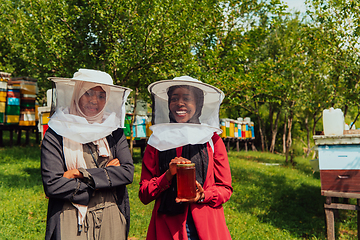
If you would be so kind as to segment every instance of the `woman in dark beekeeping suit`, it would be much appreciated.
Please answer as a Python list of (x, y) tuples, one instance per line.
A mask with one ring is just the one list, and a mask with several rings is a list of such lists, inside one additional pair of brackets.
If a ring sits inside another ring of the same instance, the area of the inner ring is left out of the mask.
[(41, 151), (41, 167), (44, 190), (49, 199), (46, 233), (45, 239), (127, 239), (130, 218), (129, 209), (129, 200), (126, 185), (132, 183), (134, 170), (133, 161), (123, 132), (125, 113), (125, 102), (131, 90), (123, 87), (114, 85), (111, 77), (107, 73), (95, 70), (81, 69), (71, 78), (50, 78), (56, 85), (54, 97), (55, 111), (49, 122), (49, 127), (42, 142)]

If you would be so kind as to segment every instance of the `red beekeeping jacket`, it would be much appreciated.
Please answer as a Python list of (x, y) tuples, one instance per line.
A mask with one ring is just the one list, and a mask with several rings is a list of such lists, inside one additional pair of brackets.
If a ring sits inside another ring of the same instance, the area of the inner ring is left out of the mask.
[[(205, 198), (202, 203), (195, 203), (189, 204), (183, 214), (172, 216), (158, 213), (158, 209), (161, 201), (160, 196), (162, 192), (170, 187), (171, 182), (167, 181), (165, 174), (160, 175), (158, 150), (148, 144), (143, 159), (139, 193), (139, 197), (143, 204), (147, 204), (155, 200), (155, 203), (147, 235), (147, 240), (167, 240), (171, 239), (178, 240), (187, 240), (186, 223), (187, 214), (190, 209), (200, 240), (209, 240), (218, 239), (225, 240), (232, 239), (226, 225), (222, 204), (228, 201), (233, 191), (231, 184), (231, 174), (226, 149), (222, 139), (215, 133), (212, 138), (213, 148), (207, 142), (207, 148), (209, 157), (209, 161), (206, 179), (203, 188), (204, 188)], [(181, 157), (182, 147), (176, 149), (177, 157)]]

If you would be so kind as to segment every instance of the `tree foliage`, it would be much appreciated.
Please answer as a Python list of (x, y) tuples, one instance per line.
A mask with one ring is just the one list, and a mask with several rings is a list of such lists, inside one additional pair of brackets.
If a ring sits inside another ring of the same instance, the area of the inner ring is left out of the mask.
[(345, 113), (351, 115), (360, 109), (359, 98), (359, 64), (360, 4), (356, 1), (308, 0), (306, 13), (288, 12), (283, 1), (231, 0), (186, 1), (154, 0), (150, 1), (78, 0), (53, 1), (36, 0), (4, 0), (0, 8), (0, 26), (2, 30), (0, 37), (0, 70), (10, 72), (15, 76), (25, 75), (38, 78), (41, 94), (51, 86), (46, 77), (53, 76), (70, 77), (78, 68), (90, 68), (102, 70), (111, 74), (116, 84), (120, 84), (134, 89), (137, 97), (148, 99), (147, 87), (149, 83), (182, 75), (190, 75), (221, 88), (226, 95), (221, 114), (233, 118), (248, 115), (256, 122), (258, 144), (263, 150), (290, 152), (292, 147), (292, 140), (301, 137), (307, 139), (306, 146), (309, 151), (311, 137), (320, 127), (322, 110), (331, 106), (342, 108)]
[(175, 75), (179, 69), (193, 71), (190, 62), (192, 61), (191, 48), (197, 41), (197, 36), (204, 32), (210, 21), (206, 16), (215, 14), (218, 9), (215, 1), (200, 2), (196, 1), (170, 1), (166, 0), (152, 1), (102, 1), (98, 0), (84, 1), (44, 1), (26, 0), (24, 1), (6, 1), (2, 8), (2, 17), (1, 26), (5, 26), (3, 38), (13, 51), (21, 55), (13, 61), (25, 61), (26, 68), (15, 68), (14, 75), (31, 75), (40, 79), (40, 86), (45, 89), (50, 85), (45, 83), (48, 76), (58, 76), (69, 77), (79, 68), (90, 68), (102, 70), (108, 72), (113, 76), (115, 83), (134, 88), (140, 88), (140, 92), (144, 94), (149, 83), (153, 81)]

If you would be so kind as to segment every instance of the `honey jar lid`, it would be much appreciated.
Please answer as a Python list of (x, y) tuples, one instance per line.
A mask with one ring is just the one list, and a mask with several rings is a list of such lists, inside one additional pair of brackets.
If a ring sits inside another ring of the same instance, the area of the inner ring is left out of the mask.
[(194, 167), (195, 165), (195, 163), (192, 163), (188, 164), (177, 164), (177, 167)]

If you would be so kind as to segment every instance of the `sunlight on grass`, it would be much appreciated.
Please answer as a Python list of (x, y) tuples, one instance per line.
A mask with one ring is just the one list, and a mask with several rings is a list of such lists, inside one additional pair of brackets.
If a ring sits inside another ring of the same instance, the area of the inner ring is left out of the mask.
[[(147, 205), (142, 204), (138, 197), (139, 186), (141, 171), (141, 163), (137, 163), (135, 166), (134, 180), (132, 184), (128, 186), (129, 194), (130, 198), (131, 218), (130, 230), (129, 237), (133, 237), (140, 240), (146, 238), (147, 228), (150, 222), (151, 215), (153, 206), (153, 202)], [(133, 162), (139, 162), (140, 158), (140, 153), (138, 157), (135, 152), (134, 156), (136, 157)], [(137, 151), (138, 149), (134, 150)]]
[[(228, 228), (234, 240), (253, 239), (326, 239), (325, 221), (323, 205), (325, 200), (320, 191), (320, 178), (318, 173), (313, 173), (309, 164), (309, 160), (301, 157), (295, 159), (296, 165), (285, 164), (284, 156), (258, 152), (238, 152), (230, 151), (229, 156), (234, 191), (229, 202), (223, 205)], [(0, 225), (5, 227), (0, 227), (0, 239), (43, 239), (45, 231), (47, 204), (42, 185), (40, 171), (40, 150), (38, 146), (32, 147), (17, 147), (0, 149), (0, 200), (2, 208), (0, 210)], [(153, 204), (143, 205), (138, 198), (138, 194), (141, 169), (141, 159), (139, 149), (135, 149), (134, 155), (135, 171), (133, 184), (128, 186), (131, 211), (131, 222), (129, 239), (136, 240), (145, 239), (148, 225), (150, 221)], [(356, 220), (357, 216), (355, 211), (340, 211), (340, 217), (336, 223), (338, 239), (356, 239)]]
[[(284, 157), (272, 154), (253, 152), (230, 152), (229, 157), (232, 173), (234, 192), (229, 202), (224, 206), (231, 205), (225, 209), (228, 215), (235, 215), (248, 216), (248, 219), (243, 223), (237, 223), (234, 225), (243, 230), (241, 234), (244, 239), (253, 239), (251, 234), (246, 238), (246, 234), (249, 230), (257, 232), (265, 231), (267, 233), (261, 235), (261, 239), (293, 239), (310, 238), (314, 233), (320, 238), (325, 239), (324, 231), (324, 215), (322, 205), (324, 200), (320, 193), (320, 181), (312, 173), (310, 168), (301, 164), (309, 160), (296, 159), (299, 163), (297, 168), (288, 167), (284, 163)], [(230, 229), (231, 222), (233, 218), (228, 218), (228, 224)], [(263, 163), (279, 163), (279, 165), (267, 165)]]

